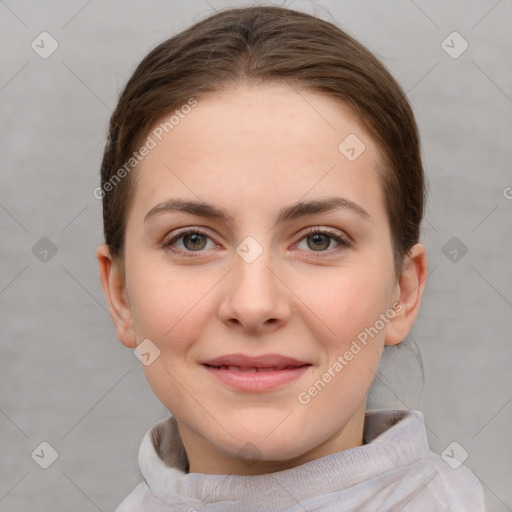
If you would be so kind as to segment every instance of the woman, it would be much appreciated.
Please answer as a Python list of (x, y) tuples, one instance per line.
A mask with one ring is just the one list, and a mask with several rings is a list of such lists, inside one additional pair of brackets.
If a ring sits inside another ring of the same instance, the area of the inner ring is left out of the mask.
[(121, 343), (136, 350), (151, 388), (173, 416), (150, 429), (142, 443), (138, 460), (145, 479), (118, 508), (118, 512), (150, 510), (275, 510), (404, 510), (484, 511), (482, 490), (478, 480), (464, 465), (454, 469), (429, 449), (421, 411), (366, 410), (366, 400), (385, 345), (397, 345), (406, 338), (418, 314), (427, 273), (426, 249), (418, 242), (424, 204), (424, 180), (417, 127), (405, 94), (381, 63), (359, 43), (332, 24), (300, 12), (273, 6), (223, 10), (160, 44), (143, 59), (128, 82), (113, 113), (103, 161), (100, 195), (103, 199), (105, 242), (97, 251), (102, 283)]

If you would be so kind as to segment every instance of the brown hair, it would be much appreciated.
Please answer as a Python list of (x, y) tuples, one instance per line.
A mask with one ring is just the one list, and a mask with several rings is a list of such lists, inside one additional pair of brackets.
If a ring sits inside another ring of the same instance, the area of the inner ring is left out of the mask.
[(403, 90), (378, 59), (360, 43), (333, 24), (305, 13), (276, 6), (253, 6), (220, 11), (158, 45), (140, 62), (122, 92), (117, 106), (110, 119), (109, 132), (101, 169), (101, 183), (105, 240), (114, 259), (123, 259), (126, 218), (133, 194), (134, 180), (126, 165), (152, 127), (167, 114), (195, 99), (245, 83), (258, 84), (285, 82), (303, 90), (320, 93), (349, 106), (378, 145), (383, 157), (382, 188), (391, 229), (395, 269), (399, 273), (405, 255), (418, 240), (424, 205), (425, 189), (418, 132), (413, 113)]

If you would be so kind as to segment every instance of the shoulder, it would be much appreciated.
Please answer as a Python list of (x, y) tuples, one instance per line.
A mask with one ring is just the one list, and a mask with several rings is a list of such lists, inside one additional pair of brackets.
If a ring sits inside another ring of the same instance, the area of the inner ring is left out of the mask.
[(167, 503), (164, 502), (152, 493), (145, 481), (141, 481), (133, 490), (121, 503), (114, 512), (169, 512), (174, 509)]
[(444, 458), (431, 450), (428, 441), (424, 416), (422, 412), (413, 410), (403, 411), (382, 409), (367, 411), (365, 426), (365, 439), (375, 459), (380, 460), (380, 466), (385, 465), (384, 471), (379, 475), (374, 483), (380, 489), (380, 493), (386, 497), (386, 503), (401, 507), (402, 512), (416, 512), (420, 510), (434, 510), (456, 512), (485, 512), (483, 489), (478, 477), (467, 467), (454, 459)]
[[(439, 455), (432, 452), (411, 466), (408, 476), (403, 479), (404, 487), (414, 487), (414, 491), (411, 495), (408, 504), (404, 507), (403, 512), (410, 512), (421, 510), (426, 506), (435, 506), (442, 510), (453, 512), (485, 512), (484, 494), (482, 486), (476, 475), (467, 467), (462, 464), (455, 467), (451, 466)], [(409, 486), (415, 481), (415, 485)]]
[(135, 487), (135, 488), (122, 502), (116, 509), (115, 512), (139, 512), (144, 509), (141, 508), (143, 504), (148, 491), (148, 487), (144, 481)]

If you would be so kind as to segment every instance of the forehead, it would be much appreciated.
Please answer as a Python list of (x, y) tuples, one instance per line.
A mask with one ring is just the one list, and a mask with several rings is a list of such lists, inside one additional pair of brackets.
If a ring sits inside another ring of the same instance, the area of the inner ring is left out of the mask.
[(139, 215), (143, 215), (151, 206), (172, 196), (225, 204), (232, 207), (251, 206), (261, 211), (266, 208), (274, 211), (284, 203), (294, 202), (308, 195), (312, 198), (339, 193), (356, 202), (374, 202), (373, 207), (384, 211), (378, 176), (381, 160), (378, 148), (351, 110), (342, 103), (320, 94), (299, 90), (283, 84), (259, 86), (242, 86), (213, 95), (197, 99), (197, 105), (180, 116), (178, 124), (167, 123), (171, 115), (164, 116), (149, 132), (154, 146), (138, 165), (135, 177), (134, 208), (141, 208)]

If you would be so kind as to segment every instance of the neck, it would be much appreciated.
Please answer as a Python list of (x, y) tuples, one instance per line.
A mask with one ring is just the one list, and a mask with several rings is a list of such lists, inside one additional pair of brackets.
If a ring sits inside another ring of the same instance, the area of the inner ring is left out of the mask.
[(249, 463), (237, 453), (232, 453), (222, 450), (189, 428), (181, 422), (177, 421), (178, 429), (189, 460), (189, 473), (240, 475), (257, 475), (290, 469), (319, 458), (362, 445), (365, 414), (365, 401), (361, 405), (345, 424), (328, 438), (318, 445), (303, 453), (293, 458), (282, 460), (254, 460)]

